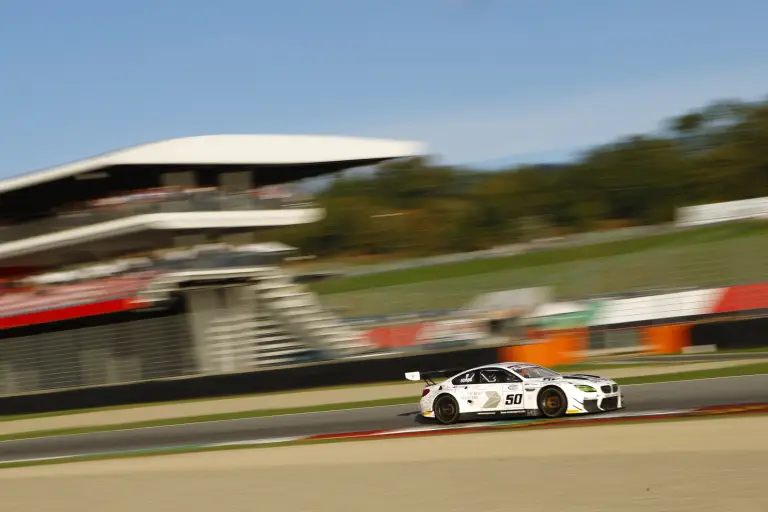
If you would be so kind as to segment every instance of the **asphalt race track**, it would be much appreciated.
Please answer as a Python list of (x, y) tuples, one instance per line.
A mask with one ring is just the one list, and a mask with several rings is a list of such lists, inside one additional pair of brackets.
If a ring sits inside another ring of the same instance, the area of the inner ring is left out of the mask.
[[(382, 429), (398, 429), (416, 426), (416, 403), (419, 397), (414, 397), (414, 405), (393, 406), (233, 420), (127, 430), (0, 442), (0, 462), (16, 461), (22, 459), (46, 458), (163, 448), (214, 443), (222, 443), (319, 434), (327, 434)], [(751, 376), (637, 385), (623, 387), (627, 411), (636, 413), (716, 406), (768, 402), (768, 375)]]

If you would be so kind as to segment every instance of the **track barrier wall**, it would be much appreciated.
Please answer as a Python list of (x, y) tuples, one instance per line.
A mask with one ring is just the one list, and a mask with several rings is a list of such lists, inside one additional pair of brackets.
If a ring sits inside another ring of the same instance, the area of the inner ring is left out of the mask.
[(691, 344), (694, 346), (715, 345), (718, 350), (733, 350), (752, 349), (768, 347), (768, 317), (757, 317), (753, 318), (731, 319), (696, 324), (691, 327)]
[[(683, 353), (688, 346), (714, 346), (719, 350), (734, 350), (755, 349), (768, 347), (768, 317), (754, 317), (729, 318), (718, 321), (712, 318), (693, 321), (646, 326), (629, 326), (607, 329), (603, 328), (575, 329), (556, 331), (535, 332), (530, 335), (536, 339), (536, 343), (502, 348), (499, 352), (500, 360), (529, 362), (546, 366), (552, 366), (577, 363), (584, 360), (584, 355), (590, 348), (595, 349), (594, 342), (589, 338), (632, 338), (636, 342), (624, 344), (624, 348), (655, 355), (669, 355)], [(597, 349), (623, 348), (622, 347), (599, 345)]]
[[(250, 372), (211, 375), (130, 383), (122, 385), (82, 388), (35, 394), (0, 397), (0, 410), (5, 415), (21, 414), (160, 402), (189, 399), (200, 399), (260, 393), (303, 390), (324, 387), (398, 381), (403, 381), (405, 373), (411, 371), (429, 371), (477, 366), (498, 362), (498, 346), (489, 347), (436, 351), (407, 356), (394, 356), (310, 364)], [(420, 397), (414, 396), (414, 404)]]

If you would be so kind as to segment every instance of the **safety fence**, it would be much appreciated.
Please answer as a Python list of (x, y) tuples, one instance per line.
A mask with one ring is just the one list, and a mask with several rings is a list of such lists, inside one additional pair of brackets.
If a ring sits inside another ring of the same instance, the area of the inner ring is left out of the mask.
[(189, 333), (184, 316), (180, 314), (132, 318), (132, 313), (126, 313), (112, 322), (93, 325), (93, 320), (81, 319), (79, 327), (41, 332), (38, 326), (23, 329), (21, 335), (13, 336), (19, 329), (1, 331), (6, 339), (0, 339), (0, 395), (16, 395), (58, 389), (115, 385), (130, 382), (176, 377), (196, 373)]

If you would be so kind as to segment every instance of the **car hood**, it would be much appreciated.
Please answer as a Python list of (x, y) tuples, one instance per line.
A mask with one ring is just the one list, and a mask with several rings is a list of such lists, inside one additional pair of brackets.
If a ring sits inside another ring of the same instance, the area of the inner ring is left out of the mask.
[(613, 383), (615, 382), (611, 379), (599, 376), (587, 374), (564, 374), (561, 378), (574, 384), (578, 384), (588, 382), (598, 384)]
[(601, 385), (612, 384), (616, 383), (612, 380), (604, 377), (586, 374), (563, 374), (557, 377), (553, 377), (530, 379), (525, 380), (523, 384), (526, 389), (532, 389), (541, 387), (551, 383), (566, 383), (575, 385), (584, 384)]

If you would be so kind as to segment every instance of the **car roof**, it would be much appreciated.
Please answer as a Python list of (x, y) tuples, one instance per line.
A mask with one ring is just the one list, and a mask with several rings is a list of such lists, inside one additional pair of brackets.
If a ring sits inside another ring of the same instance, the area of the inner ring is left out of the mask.
[(503, 362), (499, 363), (493, 363), (472, 368), (467, 369), (455, 375), (459, 375), (470, 371), (474, 371), (478, 370), (495, 368), (506, 369), (510, 370), (517, 369), (534, 367), (538, 367), (540, 366), (531, 363), (519, 362)]
[(508, 367), (523, 367), (540, 366), (531, 363), (521, 362), (503, 362), (498, 364), (501, 366)]

